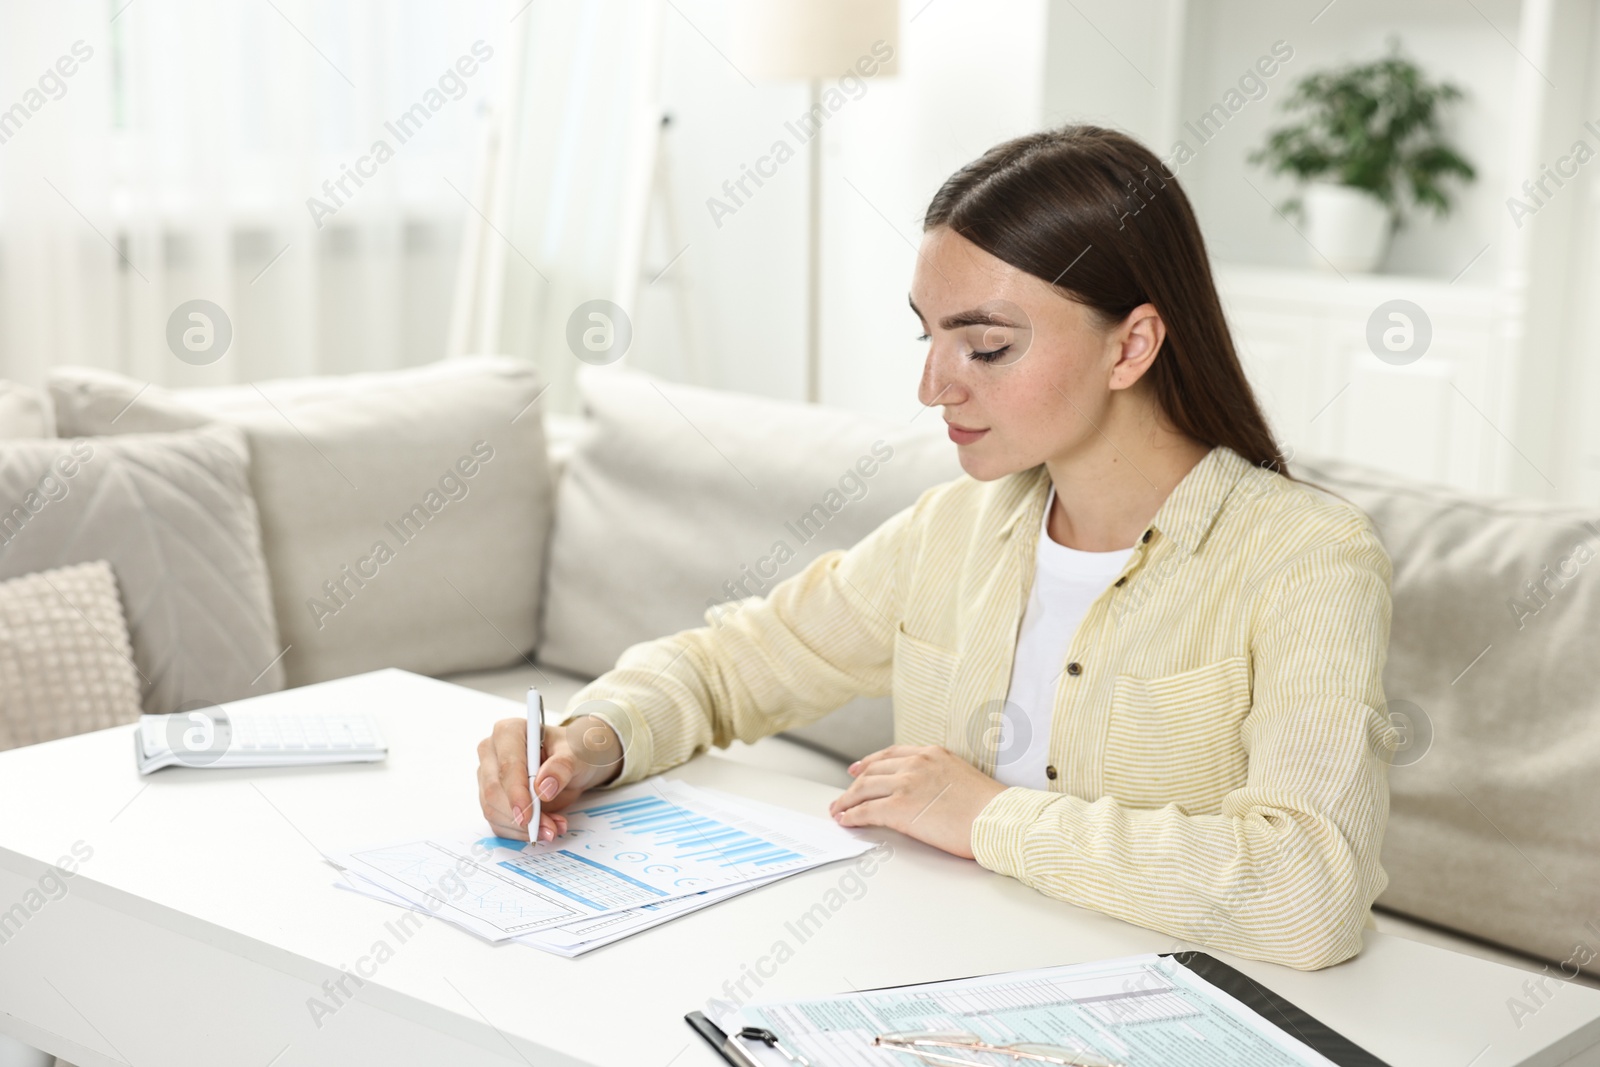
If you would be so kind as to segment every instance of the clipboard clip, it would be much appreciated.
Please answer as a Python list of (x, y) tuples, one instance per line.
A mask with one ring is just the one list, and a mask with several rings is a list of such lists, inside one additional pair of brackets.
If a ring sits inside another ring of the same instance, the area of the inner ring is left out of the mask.
[(788, 1061), (801, 1067), (812, 1067), (809, 1061), (802, 1055), (790, 1051), (781, 1045), (777, 1035), (768, 1029), (752, 1026), (748, 1026), (740, 1030), (737, 1036), (746, 1040), (752, 1040), (759, 1041), (776, 1050), (785, 1057)]
[(758, 1041), (770, 1048), (774, 1048), (796, 1067), (814, 1067), (805, 1057), (782, 1046), (776, 1034), (769, 1030), (758, 1027), (746, 1027), (734, 1034), (726, 1034), (702, 1012), (694, 1011), (685, 1016), (685, 1021), (698, 1033), (726, 1060), (737, 1067), (761, 1067), (760, 1063), (746, 1050), (740, 1041)]

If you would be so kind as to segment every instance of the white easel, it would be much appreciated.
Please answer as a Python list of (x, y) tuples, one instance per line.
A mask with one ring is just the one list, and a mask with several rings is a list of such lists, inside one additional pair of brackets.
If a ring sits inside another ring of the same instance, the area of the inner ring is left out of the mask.
[[(678, 261), (686, 251), (670, 179), (665, 140), (670, 121), (658, 101), (661, 0), (643, 0), (638, 7), (630, 69), (629, 122), (618, 205), (619, 218), (609, 293), (587, 294), (611, 299), (635, 319), (645, 289), (657, 284), (673, 286), (686, 377), (703, 384), (705, 375), (688, 273)], [(511, 35), (507, 66), (499, 97), (485, 125), (476, 180), (469, 195), (481, 211), (467, 214), (446, 351), (449, 356), (500, 350), (506, 278), (506, 253), (500, 233), (509, 228), (515, 158), (528, 59), (527, 29)], [(659, 214), (669, 260), (647, 264), (652, 221)], [(526, 0), (508, 0), (508, 10), (522, 11)]]
[[(658, 284), (670, 284), (674, 291), (679, 335), (687, 380), (701, 385), (706, 382), (689, 275), (680, 262), (689, 249), (682, 238), (679, 216), (673, 193), (666, 140), (672, 121), (671, 116), (654, 103), (641, 107), (635, 150), (629, 153), (637, 166), (625, 187), (628, 191), (613, 297), (631, 316), (639, 306), (643, 290)], [(644, 263), (650, 246), (651, 224), (658, 211), (662, 226), (662, 235), (670, 258), (658, 265)]]

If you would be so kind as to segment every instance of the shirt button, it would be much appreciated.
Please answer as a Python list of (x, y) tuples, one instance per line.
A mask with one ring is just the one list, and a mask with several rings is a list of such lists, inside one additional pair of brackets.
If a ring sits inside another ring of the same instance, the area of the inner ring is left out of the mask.
[(1075, 677), (1081, 675), (1082, 671), (1081, 665), (1078, 662), (1074, 661), (1068, 664), (1066, 669), (1068, 674)]
[(1148, 543), (1151, 539), (1153, 534), (1153, 530), (1148, 530), (1143, 534), (1142, 541)]
[(1122, 576), (1117, 579), (1115, 583), (1114, 582), (1115, 587), (1121, 587), (1125, 584), (1126, 580), (1126, 576)]
[(1046, 767), (1045, 771), (1046, 777), (1050, 780), (1055, 780), (1058, 774), (1057, 769), (1052, 765)]

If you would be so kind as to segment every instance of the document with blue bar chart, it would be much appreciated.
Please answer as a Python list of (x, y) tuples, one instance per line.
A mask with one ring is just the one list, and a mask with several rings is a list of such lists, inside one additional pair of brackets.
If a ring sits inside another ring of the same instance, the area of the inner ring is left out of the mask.
[(553, 841), (534, 844), (508, 839), (470, 835), (413, 840), (329, 854), (329, 860), (342, 869), (351, 888), (446, 919), (489, 941), (517, 939), (567, 956), (785, 876), (858, 855), (872, 847), (871, 842), (822, 819), (673, 780), (654, 780), (588, 797), (568, 813), (568, 831)]

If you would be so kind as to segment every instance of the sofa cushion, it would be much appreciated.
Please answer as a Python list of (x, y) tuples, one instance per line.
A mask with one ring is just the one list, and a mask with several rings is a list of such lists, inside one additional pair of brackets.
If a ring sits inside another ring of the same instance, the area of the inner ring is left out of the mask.
[(52, 410), (48, 395), (44, 391), (0, 378), (0, 439), (49, 437), (54, 435)]
[(139, 717), (139, 676), (133, 666), (133, 651), (117, 590), (117, 579), (106, 560), (96, 560), (0, 581), (0, 694), (0, 750), (128, 723)]
[[(825, 551), (849, 547), (917, 498), (926, 488), (962, 475), (937, 413), (909, 421), (888, 421), (839, 410), (668, 383), (621, 367), (582, 368), (578, 381), (588, 423), (561, 477), (539, 662), (584, 675), (602, 674), (632, 644), (716, 621), (720, 605), (766, 592)], [(892, 725), (889, 700), (858, 700), (793, 734), (850, 758), (891, 743)]]
[(220, 426), (182, 433), (133, 435), (114, 438), (14, 440), (0, 443), (0, 580), (95, 560), (108, 560), (119, 584), (145, 711), (169, 712), (188, 702), (218, 702), (281, 689), (283, 676), (256, 511), (248, 485), (248, 456), (243, 436), (236, 428)]
[(133, 662), (131, 645), (111, 565), (99, 560), (0, 581), (0, 694), (0, 750), (51, 740), (135, 721), (141, 712), (140, 686)]
[[(1600, 677), (1593, 669), (1600, 612), (1600, 512), (1529, 502), (1483, 498), (1417, 484), (1348, 464), (1318, 460), (1295, 465), (1301, 475), (1346, 497), (1369, 513), (1392, 559), (1394, 612), (1385, 686), (1390, 716), (1406, 737), (1390, 768), (1391, 811), (1382, 859), (1391, 882), (1377, 902), (1390, 909), (1557, 961), (1566, 961), (1580, 942), (1600, 951), (1596, 888), (1600, 883)], [(1587, 969), (1600, 974), (1600, 960), (1590, 960)]]
[(225, 420), (246, 430), (252, 451), (250, 478), (258, 506), (277, 619), (288, 651), (283, 659), (290, 684), (302, 684), (392, 666), (429, 674), (500, 666), (518, 660), (535, 645), (543, 563), (552, 501), (538, 397), (543, 387), (531, 365), (507, 358), (479, 357), (399, 371), (186, 390), (165, 390), (121, 376), (79, 368), (58, 369), (49, 380), (62, 434), (102, 434), (185, 427)]
[(530, 687), (538, 687), (543, 698), (548, 716), (554, 722), (556, 710), (565, 708), (570, 699), (591, 679), (548, 667), (538, 667), (526, 663), (515, 666), (485, 671), (462, 672), (444, 675), (441, 680), (515, 701), (517, 707), (507, 711), (512, 715), (525, 707), (526, 694)]

